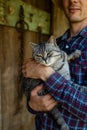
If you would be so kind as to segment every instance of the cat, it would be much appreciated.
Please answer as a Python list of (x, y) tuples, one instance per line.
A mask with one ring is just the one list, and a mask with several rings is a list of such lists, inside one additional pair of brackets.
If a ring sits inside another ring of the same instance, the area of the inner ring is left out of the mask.
[[(64, 51), (60, 50), (59, 46), (56, 44), (56, 40), (54, 36), (51, 36), (49, 40), (46, 42), (35, 44), (34, 42), (32, 45), (33, 51), (33, 55), (32, 55), (34, 60), (39, 63), (44, 65), (52, 67), (52, 68), (63, 76), (68, 80), (71, 80), (69, 68), (69, 63), (67, 62), (71, 62), (69, 61), (76, 59), (74, 58), (78, 58), (81, 54), (81, 51), (80, 50), (76, 50), (76, 51), (69, 55), (67, 55)], [(26, 96), (29, 101), (29, 97), (32, 90), (34, 88), (38, 85), (43, 83), (44, 82), (40, 79), (34, 79), (28, 78), (24, 78), (23, 81), (23, 86), (25, 93)], [(59, 110), (57, 106), (55, 106), (49, 113), (51, 114), (53, 119), (55, 119), (55, 120), (57, 124), (60, 128), (60, 130), (69, 130), (69, 129)], [(39, 97), (40, 96), (47, 94), (49, 92), (45, 89), (44, 89), (38, 92)]]

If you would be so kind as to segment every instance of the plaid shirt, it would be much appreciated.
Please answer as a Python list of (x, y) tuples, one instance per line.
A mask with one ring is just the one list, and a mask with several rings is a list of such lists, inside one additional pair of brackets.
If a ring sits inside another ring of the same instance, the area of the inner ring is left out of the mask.
[[(81, 92), (76, 88), (74, 84), (72, 84), (63, 77), (57, 72), (55, 72), (45, 83), (44, 85), (48, 90), (51, 95), (59, 102), (61, 107), (59, 108), (62, 114), (62, 115), (66, 122), (69, 127), (70, 130), (87, 130), (87, 95), (85, 92)], [(70, 63), (70, 66), (71, 80), (77, 84), (87, 86), (87, 27), (85, 27), (80, 33), (73, 37), (72, 38), (71, 40), (67, 41), (69, 34), (69, 30), (67, 30), (63, 36), (57, 39), (57, 42), (61, 49), (65, 51), (68, 55), (69, 54), (75, 50), (77, 49), (81, 50), (81, 56)], [(48, 114), (41, 113), (37, 112), (36, 116), (35, 120), (36, 122), (36, 130), (59, 130), (59, 129), (55, 122)], [(33, 113), (36, 113), (35, 111), (33, 111), (28, 105), (28, 110)]]

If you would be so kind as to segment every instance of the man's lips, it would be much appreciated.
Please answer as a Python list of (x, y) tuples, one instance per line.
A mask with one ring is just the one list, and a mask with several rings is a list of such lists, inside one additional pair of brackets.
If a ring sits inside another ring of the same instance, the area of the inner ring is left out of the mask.
[(69, 10), (70, 13), (72, 13), (80, 10), (80, 8), (76, 7), (70, 7)]
[(80, 10), (80, 8), (69, 8), (69, 10)]

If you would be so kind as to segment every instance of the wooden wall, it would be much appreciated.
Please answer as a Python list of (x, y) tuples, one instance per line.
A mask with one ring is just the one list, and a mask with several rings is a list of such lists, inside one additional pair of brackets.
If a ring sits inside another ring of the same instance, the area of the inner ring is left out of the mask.
[[(24, 99), (22, 102), (23, 107), (22, 107), (21, 111), (17, 111), (19, 112), (15, 114), (15, 112), (17, 105), (17, 99), (18, 81), (18, 76), (20, 57), (21, 42), (19, 37), (20, 35), (15, 28), (0, 25), (0, 130), (33, 130), (34, 128), (34, 115), (33, 115), (27, 111), (26, 106), (26, 100), (24, 96), (23, 100)], [(25, 31), (24, 38), (25, 39), (24, 44), (24, 57), (27, 58), (31, 57), (32, 50), (30, 45), (29, 42), (38, 42), (39, 40), (43, 41), (44, 39), (45, 41), (47, 40), (49, 36), (44, 34), (40, 34), (35, 32), (29, 31)], [(48, 12), (50, 12), (50, 1), (48, 0), (47, 4), (46, 0), (39, 1), (33, 0), (32, 1), (30, 0), (29, 4), (31, 4), (36, 7), (41, 9), (42, 6), (42, 9)], [(46, 7), (45, 5), (46, 3), (47, 5)], [(43, 2), (43, 6), (42, 4)]]
[[(18, 67), (20, 59), (19, 55), (20, 49), (20, 42), (21, 44), (19, 37), (20, 34), (17, 32), (16, 28), (8, 27), (3, 25), (2, 27), (0, 24), (0, 130), (33, 130), (34, 124), (34, 116), (27, 111), (26, 106), (26, 104), (25, 97), (22, 103), (23, 105), (22, 110), (15, 115), (14, 113), (16, 108), (17, 98), (17, 89), (18, 85), (17, 81), (18, 77)], [(63, 13), (58, 7), (54, 6), (53, 5), (53, 10), (52, 8), (51, 1), (49, 0), (26, 0), (22, 0), (24, 1), (28, 4), (32, 4), (32, 5), (44, 10), (53, 14), (53, 17), (51, 29), (51, 33), (55, 34), (57, 37), (61, 35), (67, 27), (66, 21)], [(31, 51), (31, 46), (29, 43), (29, 41), (36, 42), (38, 42), (40, 37), (41, 41), (46, 40), (47, 40), (49, 36), (47, 35), (41, 35), (38, 33), (37, 33), (30, 31), (25, 31), (24, 40), (25, 38), (24, 49), (24, 57), (27, 58), (31, 57), (32, 49)], [(52, 10), (53, 12), (53, 13), (51, 12)]]
[(26, 4), (30, 4), (38, 8), (46, 11), (49, 12), (51, 11), (51, 0), (23, 0), (21, 1), (28, 3)]
[[(18, 76), (18, 67), (20, 59), (19, 55), (20, 51), (20, 44), (19, 33), (15, 30), (17, 29), (9, 27), (1, 26), (0, 27), (0, 57), (1, 65), (0, 63), (1, 72), (0, 77), (1, 75), (1, 88), (0, 86), (1, 92), (1, 110), (0, 110), (1, 112), (2, 128), (1, 130), (30, 130), (28, 129), (32, 130), (33, 126), (33, 118), (34, 118), (28, 111), (27, 113), (26, 104), (25, 99), (23, 103), (24, 104), (21, 112), (18, 112), (15, 116), (14, 113), (16, 109), (17, 97), (17, 90), (18, 84), (17, 80)], [(38, 39), (39, 35), (37, 33), (33, 32), (25, 31), (25, 36), (24, 34), (25, 42), (25, 58), (27, 58), (31, 57), (31, 46), (29, 43), (29, 41), (35, 42), (39, 40)], [(43, 35), (42, 37), (42, 41), (43, 39), (47, 40), (48, 38), (48, 36)]]
[(60, 2), (62, 1), (58, 0), (52, 0), (53, 5), (52, 10), (52, 33), (57, 37), (61, 36), (65, 31), (68, 27), (68, 22), (65, 16), (63, 11), (60, 6), (61, 3)]

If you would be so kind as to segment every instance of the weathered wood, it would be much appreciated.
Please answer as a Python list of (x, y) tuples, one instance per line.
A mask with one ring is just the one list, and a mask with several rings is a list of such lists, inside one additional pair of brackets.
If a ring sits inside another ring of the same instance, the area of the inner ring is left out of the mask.
[[(19, 69), (20, 55), (19, 53), (21, 48), (20, 47), (20, 39), (19, 37), (20, 35), (15, 28), (14, 28), (3, 26), (0, 25), (0, 130), (33, 130), (34, 126), (34, 116), (27, 111), (26, 106), (26, 101), (25, 96), (22, 101), (22, 103), (21, 101), (23, 107), (22, 108), (20, 112), (19, 110), (17, 114), (14, 114), (18, 104), (17, 105), (18, 99), (17, 93), (18, 89), (18, 83)], [(38, 33), (27, 31), (25, 31), (24, 36), (24, 58), (26, 59), (32, 56), (32, 49), (30, 43), (31, 42), (37, 42), (37, 44), (39, 40), (41, 41), (48, 40), (49, 35), (43, 35)], [(49, 0), (43, 0), (39, 1), (35, 0), (22, 0), (25, 1), (28, 5), (28, 3), (40, 9), (44, 10), (48, 12), (51, 12), (50, 3), (52, 2)]]
[[(0, 119), (2, 130), (30, 130), (28, 129), (33, 130), (34, 120), (34, 116), (33, 116), (27, 111), (26, 106), (26, 104), (25, 97), (22, 103), (23, 105), (23, 107), (19, 113), (15, 115), (14, 114), (16, 108), (17, 102), (17, 89), (18, 85), (17, 81), (19, 69), (19, 63), (20, 59), (19, 55), (20, 45), (19, 33), (17, 32), (15, 28), (6, 27), (4, 26), (0, 26), (0, 62), (0, 66), (1, 70), (2, 70), (0, 74), (1, 78), (0, 83), (1, 81), (1, 88), (0, 86), (1, 92), (0, 90), (1, 95), (0, 100), (1, 105), (0, 112)], [(38, 40), (39, 34), (32, 32), (26, 31), (24, 36), (25, 42), (25, 56), (24, 54), (25, 59), (31, 57), (31, 52), (32, 54), (31, 48), (29, 42), (30, 41), (34, 42), (38, 42)], [(42, 35), (41, 37), (42, 41), (43, 39), (46, 40), (48, 39), (48, 36)]]
[[(2, 61), (1, 57), (2, 57), (1, 53), (0, 54), (0, 130), (2, 130), (2, 111), (1, 104), (2, 106), (1, 94), (2, 94), (1, 89), (1, 61), (2, 63), (1, 59)], [(2, 48), (1, 43), (0, 46), (0, 52), (1, 52)], [(2, 38), (0, 34), (0, 40)]]
[(68, 23), (63, 11), (58, 4), (59, 4), (58, 1), (60, 0), (52, 0), (53, 4), (52, 17), (52, 33), (57, 37), (61, 36), (65, 31), (68, 27)]
[(51, 12), (51, 8), (50, 7), (52, 3), (51, 4), (51, 0), (21, 0), (27, 3), (28, 4), (30, 4), (40, 9), (44, 10), (48, 12)]
[[(34, 124), (34, 116), (27, 111), (26, 106), (26, 101), (24, 96), (22, 103), (23, 106), (20, 112), (18, 112), (15, 116), (14, 113), (17, 106), (17, 100), (18, 102), (17, 96), (18, 84), (17, 80), (19, 71), (19, 63), (20, 59), (19, 55), (20, 47), (20, 40), (19, 35), (20, 35), (16, 30), (15, 28), (14, 28), (3, 26), (0, 25), (0, 130), (33, 130)], [(67, 25), (67, 21), (63, 13), (59, 8), (54, 5), (53, 6), (53, 13), (51, 31), (54, 35), (58, 37), (59, 36), (63, 33), (68, 26)], [(25, 31), (24, 38), (25, 43), (24, 44), (24, 57), (25, 59), (30, 58), (32, 54), (32, 50), (30, 42), (35, 42), (35, 43), (39, 41), (44, 41), (48, 40), (49, 35), (43, 35), (38, 33), (27, 31)], [(35, 7), (40, 8), (49, 12), (50, 12), (51, 8), (50, 0), (41, 0), (43, 1), (35, 0), (22, 0), (24, 1), (35, 6)]]

